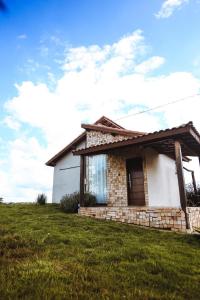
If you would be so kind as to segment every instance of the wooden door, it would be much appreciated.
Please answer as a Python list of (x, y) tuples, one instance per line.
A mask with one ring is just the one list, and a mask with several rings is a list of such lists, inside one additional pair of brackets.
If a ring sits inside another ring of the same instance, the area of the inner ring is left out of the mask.
[(127, 160), (127, 170), (128, 198), (128, 203), (129, 205), (138, 206), (144, 206), (145, 204), (144, 184), (143, 164), (143, 162), (142, 158), (133, 158), (135, 159), (131, 159)]

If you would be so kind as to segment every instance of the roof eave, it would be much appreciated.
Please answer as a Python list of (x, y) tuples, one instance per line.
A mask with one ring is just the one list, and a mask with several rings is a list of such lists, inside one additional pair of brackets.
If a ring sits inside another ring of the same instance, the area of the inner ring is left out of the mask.
[(101, 132), (114, 134), (118, 135), (134, 137), (133, 136), (143, 135), (147, 133), (143, 132), (135, 131), (124, 129), (115, 128), (104, 126), (102, 126), (90, 124), (81, 124), (81, 127), (88, 131), (92, 130)]
[(150, 142), (158, 141), (163, 139), (172, 138), (177, 138), (181, 134), (188, 133), (192, 135), (199, 144), (200, 144), (200, 138), (199, 134), (193, 126), (190, 122), (183, 127), (168, 129), (166, 130), (148, 134), (147, 135), (141, 136), (135, 138), (113, 143), (108, 144), (104, 144), (94, 147), (78, 150), (73, 152), (74, 155), (89, 155), (96, 154), (123, 147), (127, 146), (136, 145), (147, 144)]
[(82, 142), (85, 138), (86, 137), (86, 133), (85, 131), (81, 134), (69, 144), (60, 151), (44, 164), (48, 166), (54, 167), (59, 159), (60, 159), (65, 155), (77, 145)]

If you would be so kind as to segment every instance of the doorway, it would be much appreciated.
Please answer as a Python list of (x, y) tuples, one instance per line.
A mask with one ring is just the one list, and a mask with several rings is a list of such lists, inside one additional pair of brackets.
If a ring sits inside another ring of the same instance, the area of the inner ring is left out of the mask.
[(127, 173), (127, 177), (128, 197), (128, 205), (135, 206), (145, 206), (145, 201), (144, 184), (144, 180), (143, 163), (143, 159), (139, 157), (140, 158), (129, 159), (126, 161)]

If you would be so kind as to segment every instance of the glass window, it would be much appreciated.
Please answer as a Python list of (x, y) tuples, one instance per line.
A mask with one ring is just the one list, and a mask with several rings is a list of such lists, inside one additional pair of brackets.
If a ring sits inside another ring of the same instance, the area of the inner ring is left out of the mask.
[(87, 171), (88, 179), (88, 191), (92, 193), (96, 196), (97, 203), (102, 204), (107, 202), (107, 189), (106, 162), (106, 155), (97, 155), (95, 156), (89, 156), (88, 159), (88, 173)]

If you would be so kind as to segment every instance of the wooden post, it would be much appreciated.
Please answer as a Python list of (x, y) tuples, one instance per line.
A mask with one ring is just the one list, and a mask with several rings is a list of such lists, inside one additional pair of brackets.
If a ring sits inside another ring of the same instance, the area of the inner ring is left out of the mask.
[(197, 188), (196, 181), (194, 173), (194, 171), (191, 172), (192, 176), (192, 179), (194, 191), (197, 196)]
[(181, 145), (179, 141), (175, 141), (175, 152), (176, 164), (178, 181), (180, 198), (181, 206), (181, 207), (185, 214), (186, 224), (186, 228), (189, 229), (189, 222), (187, 213), (186, 209), (187, 205), (187, 200), (185, 186), (184, 177), (182, 160), (182, 156)]
[(80, 157), (80, 207), (83, 207), (84, 205), (84, 181), (85, 177), (84, 179), (85, 175), (84, 177), (85, 173), (85, 158), (82, 154)]
[(196, 193), (197, 195), (197, 188), (196, 181), (194, 173), (194, 171), (189, 169), (185, 167), (183, 167), (183, 169), (191, 173), (192, 178), (192, 182), (195, 195)]

